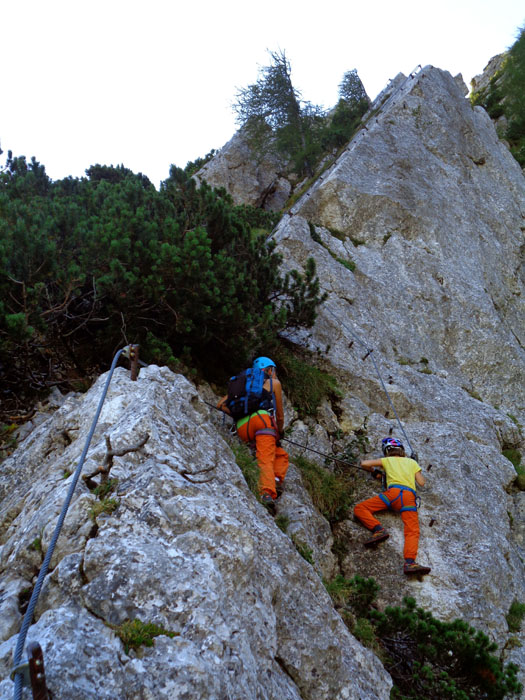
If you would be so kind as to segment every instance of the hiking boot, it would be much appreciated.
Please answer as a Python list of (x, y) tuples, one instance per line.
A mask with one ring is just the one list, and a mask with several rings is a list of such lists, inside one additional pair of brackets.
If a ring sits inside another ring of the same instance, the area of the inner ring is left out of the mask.
[(272, 515), (275, 515), (276, 509), (275, 502), (271, 495), (267, 493), (263, 493), (260, 498), (261, 502), (268, 510)]
[(372, 534), (372, 535), (364, 544), (365, 547), (370, 547), (389, 538), (389, 535), (383, 527)]
[(408, 575), (412, 574), (423, 575), (428, 574), (431, 570), (431, 568), (417, 564), (416, 562), (405, 562), (403, 570), (404, 574)]
[(277, 498), (280, 498), (284, 491), (284, 481), (280, 480), (276, 480), (275, 486), (277, 495)]

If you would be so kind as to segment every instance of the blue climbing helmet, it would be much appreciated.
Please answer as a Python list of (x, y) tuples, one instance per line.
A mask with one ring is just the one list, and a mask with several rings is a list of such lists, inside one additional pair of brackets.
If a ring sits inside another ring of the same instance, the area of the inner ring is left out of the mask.
[(383, 455), (387, 455), (388, 450), (392, 448), (399, 449), (405, 449), (402, 443), (399, 439), (391, 437), (387, 437), (382, 440), (382, 449)]
[(261, 356), (261, 357), (256, 358), (253, 364), (253, 368), (263, 370), (268, 367), (276, 367), (275, 363), (269, 358)]

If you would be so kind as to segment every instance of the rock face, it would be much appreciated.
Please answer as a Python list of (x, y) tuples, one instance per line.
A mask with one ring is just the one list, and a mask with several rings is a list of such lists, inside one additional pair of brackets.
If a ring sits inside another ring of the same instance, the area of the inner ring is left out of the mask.
[[(116, 510), (90, 518), (97, 497), (81, 481), (58, 543), (29, 635), (42, 644), (54, 698), (351, 699), (388, 698), (391, 682), (377, 658), (354, 640), (329, 600), (320, 577), (370, 575), (380, 584), (379, 605), (398, 604), (406, 594), (443, 621), (459, 617), (482, 629), (498, 644), (504, 659), (525, 668), (525, 631), (510, 635), (506, 617), (513, 600), (525, 603), (525, 493), (516, 487), (516, 470), (502, 452), (511, 448), (525, 456), (522, 427), (525, 422), (524, 281), (525, 179), (482, 108), (470, 108), (461, 79), (429, 66), (410, 76), (398, 76), (376, 100), (364, 126), (334, 164), (284, 216), (274, 234), (286, 268), (302, 268), (314, 256), (323, 290), (329, 294), (313, 329), (292, 339), (308, 346), (337, 380), (341, 398), (324, 403), (316, 419), (298, 420), (287, 405), (290, 439), (324, 453), (366, 434), (372, 457), (390, 431), (416, 451), (427, 480), (420, 511), (421, 538), (418, 559), (433, 570), (422, 582), (402, 576), (402, 525), (397, 515), (380, 515), (391, 536), (376, 552), (364, 549), (365, 530), (350, 519), (332, 529), (314, 508), (293, 464), (278, 511), (290, 521), (286, 535), (254, 499), (236, 463), (220, 418), (207, 408), (189, 382), (164, 368), (148, 367), (131, 383), (126, 370), (117, 370), (83, 471), (90, 474), (104, 459), (107, 435), (116, 448), (134, 443), (144, 432), (151, 436), (142, 449), (114, 460)], [(36, 426), (0, 470), (0, 614), (2, 678), (8, 677), (23, 605), (48, 545), (101, 392), (102, 377), (86, 396), (71, 396), (44, 422)], [(152, 647), (126, 653), (114, 627), (137, 617), (174, 634), (157, 636)], [(242, 156), (237, 171), (227, 167), (213, 184), (248, 191)], [(355, 500), (374, 494), (372, 482), (357, 475)], [(310, 549), (313, 566), (301, 558), (290, 536)], [(253, 175), (252, 202), (256, 202), (264, 178)], [(0, 697), (12, 697), (12, 682), (0, 682)]]
[[(523, 452), (525, 353), (524, 275), (525, 181), (520, 168), (499, 139), (487, 114), (464, 99), (465, 90), (446, 72), (429, 67), (400, 82), (336, 162), (282, 219), (274, 235), (288, 267), (301, 269), (310, 255), (315, 258), (321, 285), (329, 295), (312, 332), (297, 337), (322, 353), (353, 401), (350, 413), (340, 406), (340, 427), (356, 424), (355, 406), (361, 406), (361, 419), (367, 423), (372, 446), (391, 430), (404, 439), (376, 372), (377, 366), (429, 480), (420, 513), (422, 532), (419, 558), (432, 567), (432, 574), (419, 587), (397, 581), (402, 538), (397, 518), (387, 515), (382, 518), (393, 534), (379, 555), (361, 551), (362, 532), (355, 523), (345, 523), (343, 530), (351, 545), (343, 566), (345, 574), (374, 575), (382, 585), (382, 602), (396, 602), (408, 591), (445, 620), (462, 616), (485, 630), (503, 646), (509, 636), (505, 616), (513, 599), (522, 600), (525, 588), (523, 522), (524, 493), (512, 486), (517, 473), (501, 451), (513, 447)], [(364, 358), (366, 348), (374, 348), (376, 363)], [(523, 647), (512, 657), (524, 666)]]
[[(298, 700), (302, 698), (388, 698), (391, 682), (378, 660), (352, 637), (334, 609), (316, 570), (308, 564), (248, 489), (232, 453), (191, 383), (167, 370), (153, 366), (142, 370), (136, 383), (125, 369), (116, 369), (83, 472), (90, 474), (104, 461), (107, 435), (115, 449), (130, 445), (147, 432), (150, 438), (142, 449), (114, 459), (110, 476), (118, 481), (116, 510), (90, 518), (89, 511), (98, 500), (80, 480), (39, 599), (29, 639), (38, 640), (44, 651), (49, 686), (56, 700), (74, 698), (203, 698)], [(3, 643), (0, 647), (1, 678), (8, 678), (20, 620), (19, 597), (30, 587), (50, 541), (57, 516), (94, 416), (105, 377), (101, 377), (87, 395), (73, 397), (27, 437), (22, 447), (2, 465), (1, 612)], [(156, 637), (153, 647), (127, 653), (112, 627), (137, 618), (173, 633)], [(303, 529), (294, 503), (301, 500), (301, 488), (291, 473), (288, 503), (281, 506), (295, 522), (295, 532), (313, 528), (319, 540), (327, 525), (303, 498), (302, 506)], [(12, 697), (12, 681), (0, 683), (1, 698)], [(316, 550), (316, 558), (323, 558), (322, 546)]]
[[(371, 119), (336, 163), (293, 208), (293, 215), (282, 220), (276, 239), (304, 240), (305, 254), (317, 251), (327, 291), (352, 302), (348, 317), (359, 324), (373, 346), (378, 347), (387, 359), (418, 367), (422, 356), (429, 372), (446, 372), (448, 380), (525, 421), (524, 381), (525, 303), (523, 294), (524, 280), (525, 182), (519, 166), (498, 139), (492, 124), (483, 108), (472, 109), (449, 74), (430, 67), (411, 79), (379, 115)], [(324, 246), (311, 241), (306, 221), (319, 227)], [(334, 263), (333, 256), (357, 264), (353, 274)]]
[(285, 169), (285, 164), (279, 161), (275, 156), (267, 155), (261, 160), (255, 156), (243, 137), (242, 132), (238, 132), (195, 176), (197, 181), (205, 180), (211, 187), (224, 187), (232, 195), (235, 204), (244, 204), (262, 208), (271, 211), (278, 211), (283, 208), (290, 194), (292, 187), (290, 181), (282, 174)]
[(488, 87), (491, 80), (497, 72), (501, 70), (504, 61), (507, 55), (506, 53), (502, 53), (491, 58), (482, 73), (472, 78), (471, 83), (472, 92), (478, 92)]

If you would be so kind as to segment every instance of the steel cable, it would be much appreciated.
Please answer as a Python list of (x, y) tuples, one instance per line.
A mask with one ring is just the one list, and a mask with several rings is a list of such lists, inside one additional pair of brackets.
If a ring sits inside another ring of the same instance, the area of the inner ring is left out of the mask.
[(14, 655), (13, 670), (15, 687), (14, 688), (14, 700), (21, 700), (22, 694), (22, 672), (19, 668), (28, 630), (33, 618), (34, 612), (43, 583), (44, 579), (47, 574), (49, 566), (62, 526), (69, 507), (94, 433), (117, 361), (125, 348), (117, 352), (113, 360), (93, 421), (82, 453), (58, 520), (35, 585), (20, 630)]
[(364, 341), (331, 311), (328, 307), (323, 307), (341, 326), (347, 330), (357, 343), (361, 345), (367, 352), (363, 359), (365, 359), (369, 356), (371, 357), (375, 371), (378, 377), (384, 392), (393, 411), (398, 424), (401, 431), (410, 450), (411, 454), (414, 454), (411, 444), (396, 410), (392, 400), (382, 377), (377, 363), (373, 354), (374, 349), (368, 347)]

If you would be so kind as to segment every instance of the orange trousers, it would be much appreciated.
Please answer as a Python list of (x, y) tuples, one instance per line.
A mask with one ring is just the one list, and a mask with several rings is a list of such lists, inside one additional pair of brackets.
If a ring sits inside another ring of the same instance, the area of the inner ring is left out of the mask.
[[(416, 559), (420, 532), (417, 510), (410, 511), (405, 510), (400, 513), (404, 524), (404, 558)], [(389, 509), (384, 501), (378, 495), (356, 504), (354, 511), (354, 515), (369, 531), (381, 523), (372, 514), (381, 511)], [(382, 493), (391, 504), (390, 509), (399, 512), (402, 507), (416, 507), (415, 495), (411, 492), (394, 487), (391, 487)]]
[[(275, 500), (277, 496), (275, 485), (275, 479), (284, 480), (289, 464), (288, 453), (277, 445), (278, 432), (273, 418), (268, 413), (257, 413), (252, 415), (246, 423), (238, 428), (238, 435), (243, 442), (250, 443), (255, 441), (256, 457), (259, 469), (259, 493), (269, 493)], [(258, 435), (259, 431), (267, 431)]]

